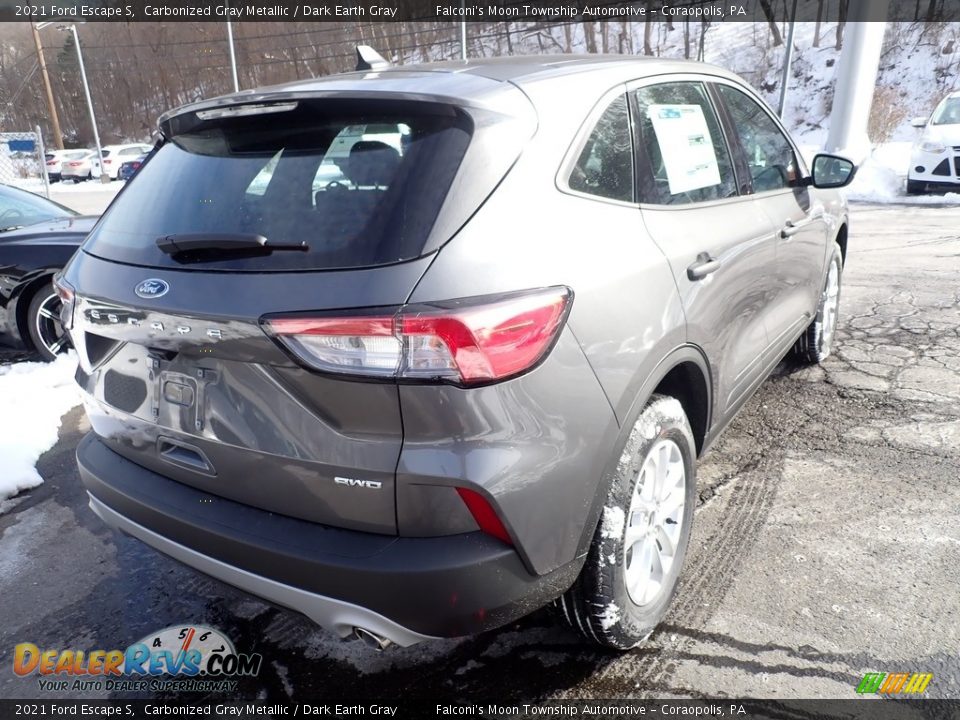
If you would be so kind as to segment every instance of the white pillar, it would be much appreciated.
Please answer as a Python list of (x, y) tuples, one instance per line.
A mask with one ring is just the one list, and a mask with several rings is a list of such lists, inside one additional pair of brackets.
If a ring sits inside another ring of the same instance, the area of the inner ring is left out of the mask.
[[(843, 40), (844, 44), (838, 66), (828, 135), (824, 150), (828, 152), (839, 152), (848, 156), (856, 162), (860, 162), (870, 153), (871, 145), (867, 130), (874, 91), (876, 85), (886, 23), (876, 21), (880, 3), (874, 5), (867, 0), (851, 0)], [(865, 22), (869, 16), (874, 22)]]

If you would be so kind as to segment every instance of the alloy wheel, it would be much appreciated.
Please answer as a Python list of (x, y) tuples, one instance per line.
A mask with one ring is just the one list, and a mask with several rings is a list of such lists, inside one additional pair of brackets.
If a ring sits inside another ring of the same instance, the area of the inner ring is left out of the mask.
[(679, 446), (671, 439), (661, 439), (652, 447), (645, 460), (634, 488), (626, 524), (623, 559), (626, 588), (631, 600), (638, 606), (647, 605), (658, 599), (675, 560), (681, 536), (684, 516), (686, 481), (686, 468)]

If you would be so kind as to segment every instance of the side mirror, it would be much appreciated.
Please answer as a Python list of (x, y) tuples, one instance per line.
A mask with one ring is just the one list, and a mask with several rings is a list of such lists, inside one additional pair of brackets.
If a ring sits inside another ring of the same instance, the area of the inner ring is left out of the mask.
[(929, 118), (923, 117), (916, 117), (910, 120), (911, 126), (915, 128), (924, 128), (927, 124)]
[(813, 160), (812, 185), (817, 188), (828, 189), (845, 187), (853, 180), (857, 169), (853, 162), (845, 158), (830, 154), (822, 153), (816, 155)]

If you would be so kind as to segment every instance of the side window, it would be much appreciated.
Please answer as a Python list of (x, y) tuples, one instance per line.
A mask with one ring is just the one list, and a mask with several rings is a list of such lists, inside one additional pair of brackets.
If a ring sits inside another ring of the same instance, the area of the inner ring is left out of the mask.
[(718, 85), (718, 91), (727, 109), (745, 155), (755, 193), (792, 187), (798, 178), (798, 165), (792, 146), (779, 127), (761, 105), (744, 93), (730, 86)]
[(642, 87), (633, 92), (637, 108), (637, 130), (648, 164), (640, 169), (640, 202), (662, 205), (688, 204), (732, 197), (738, 193), (730, 156), (715, 113), (703, 84), (699, 82), (674, 82)]
[(626, 95), (621, 95), (608, 106), (591, 133), (568, 180), (568, 186), (573, 190), (604, 198), (630, 202), (634, 201), (633, 172), (633, 153), (630, 132), (629, 114)]

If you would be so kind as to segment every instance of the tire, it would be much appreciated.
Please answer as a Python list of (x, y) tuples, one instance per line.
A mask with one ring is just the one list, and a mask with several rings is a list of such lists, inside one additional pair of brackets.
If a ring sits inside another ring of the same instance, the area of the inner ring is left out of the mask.
[[(56, 359), (58, 354), (67, 350), (70, 346), (69, 340), (59, 322), (59, 312), (60, 302), (51, 284), (47, 284), (40, 288), (32, 297), (27, 312), (27, 333), (34, 348), (44, 361), (50, 362)], [(49, 317), (50, 312), (58, 316), (55, 318)]]
[[(674, 596), (690, 537), (696, 490), (696, 446), (691, 428), (679, 400), (654, 394), (635, 424), (624, 449), (584, 566), (577, 580), (558, 602), (567, 622), (591, 641), (607, 648), (622, 650), (634, 648), (646, 640), (665, 615)], [(633, 547), (627, 547), (627, 535), (631, 526), (642, 529), (650, 515), (641, 508), (649, 489), (656, 504), (650, 534), (635, 531)], [(669, 469), (669, 485), (657, 494), (655, 469), (658, 465)], [(649, 567), (642, 561), (644, 546), (650, 550)], [(669, 544), (673, 545), (672, 557), (665, 551)], [(660, 574), (659, 583), (651, 577)]]
[(820, 364), (830, 355), (835, 339), (842, 281), (843, 259), (840, 247), (835, 243), (814, 320), (795, 343), (793, 353), (797, 360), (805, 364)]
[(927, 185), (923, 182), (910, 180), (908, 178), (906, 186), (906, 193), (909, 195), (917, 195), (924, 194)]

